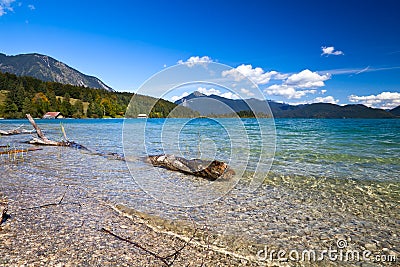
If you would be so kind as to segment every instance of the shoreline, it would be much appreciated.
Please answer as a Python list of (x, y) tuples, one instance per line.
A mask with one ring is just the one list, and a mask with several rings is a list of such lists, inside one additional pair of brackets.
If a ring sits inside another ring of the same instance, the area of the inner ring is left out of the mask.
[[(221, 119), (235, 119), (238, 117), (224, 117), (202, 116), (197, 117), (173, 117), (149, 118), (123, 117), (98, 118), (70, 118), (52, 119), (34, 118), (35, 120), (42, 121), (60, 121), (69, 120), (67, 121), (76, 120), (117, 120), (134, 119), (141, 120), (146, 119), (144, 120), (151, 119), (189, 119), (198, 118)], [(239, 119), (254, 119), (261, 120), (259, 119), (278, 120), (393, 120), (400, 119), (400, 117), (382, 118), (360, 118), (356, 117), (336, 118), (323, 118), (315, 117), (317, 118), (289, 117), (274, 117), (270, 118), (262, 117), (239, 117)], [(0, 118), (0, 121), (7, 121), (26, 120), (25, 118)]]

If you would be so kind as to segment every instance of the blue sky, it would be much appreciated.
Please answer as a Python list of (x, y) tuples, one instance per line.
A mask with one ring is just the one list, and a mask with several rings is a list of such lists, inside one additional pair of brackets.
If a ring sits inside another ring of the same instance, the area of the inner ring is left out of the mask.
[[(192, 59), (215, 61), (236, 68), (255, 81), (263, 92), (266, 98), (289, 103), (329, 102), (341, 104), (354, 103), (363, 103), (369, 106), (391, 108), (400, 105), (400, 1), (394, 0), (292, 1), (285, 0), (275, 1), (173, 1), (108, 1), (0, 0), (0, 52), (10, 55), (36, 52), (51, 56), (87, 74), (96, 76), (118, 91), (134, 91), (152, 75), (181, 61)], [(204, 93), (214, 88), (203, 88)]]

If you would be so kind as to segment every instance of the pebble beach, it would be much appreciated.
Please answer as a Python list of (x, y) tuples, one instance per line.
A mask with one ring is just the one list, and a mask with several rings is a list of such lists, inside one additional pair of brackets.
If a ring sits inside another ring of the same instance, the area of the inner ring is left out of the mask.
[[(174, 261), (167, 259), (175, 266), (258, 266), (248, 261), (211, 250), (193, 243), (187, 243), (185, 239), (164, 232), (160, 229), (148, 225), (139, 217), (132, 216), (128, 217), (100, 200), (94, 199), (81, 189), (72, 187), (36, 188), (21, 185), (8, 187), (3, 184), (0, 193), (0, 197), (4, 203), (8, 203), (8, 218), (0, 227), (0, 266), (167, 266), (161, 260), (125, 241), (119, 239), (101, 230), (106, 229), (117, 235), (128, 239), (142, 246), (146, 249), (162, 257), (170, 255), (184, 247)], [(58, 203), (63, 196), (62, 202)]]

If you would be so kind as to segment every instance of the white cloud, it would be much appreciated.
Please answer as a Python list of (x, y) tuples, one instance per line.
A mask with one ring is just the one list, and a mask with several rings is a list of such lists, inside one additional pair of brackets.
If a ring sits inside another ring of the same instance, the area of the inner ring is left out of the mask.
[(232, 99), (239, 99), (240, 97), (238, 95), (231, 92), (227, 92), (220, 95), (220, 96), (225, 98)]
[(320, 71), (320, 73), (324, 72), (325, 73), (329, 73), (333, 75), (340, 75), (353, 74), (355, 75), (360, 74), (366, 72), (386, 71), (389, 70), (400, 69), (400, 66), (396, 66), (381, 68), (376, 68), (368, 66), (364, 68), (344, 69), (334, 69), (322, 71)]
[[(306, 69), (298, 73), (293, 74), (288, 77), (284, 80), (282, 84), (275, 84), (270, 86), (265, 89), (265, 92), (269, 95), (274, 95), (281, 96), (285, 97), (289, 99), (298, 99), (308, 94), (313, 94), (317, 93), (316, 88), (325, 86), (324, 80), (325, 81), (331, 78), (331, 75), (327, 73), (328, 74), (321, 75), (316, 72), (313, 72), (308, 69)], [(325, 90), (320, 91), (325, 94), (326, 90)]]
[(289, 99), (298, 99), (308, 94), (314, 94), (318, 91), (316, 90), (296, 90), (296, 88), (292, 86), (285, 84), (277, 85), (279, 84), (275, 84), (270, 86), (264, 90), (268, 95), (274, 95), (281, 96), (285, 97)]
[(312, 103), (325, 103), (338, 104), (339, 102), (340, 101), (336, 99), (332, 96), (327, 96), (325, 97), (317, 97), (309, 102)]
[(334, 50), (336, 49), (332, 46), (327, 47), (323, 46), (322, 48), (321, 46), (322, 52), (321, 56), (326, 55), (326, 56), (333, 55), (344, 55), (344, 53), (343, 52), (339, 50)]
[(198, 87), (197, 91), (208, 96), (212, 94), (216, 95), (220, 95), (221, 94), (220, 90), (212, 88), (208, 89), (203, 87)]
[[(317, 88), (325, 86), (325, 81), (330, 79), (331, 77), (330, 73), (320, 74), (306, 69), (298, 73), (289, 75), (280, 73), (276, 71), (265, 72), (260, 68), (254, 68), (250, 65), (241, 65), (241, 66), (222, 73), (223, 76), (232, 76), (237, 81), (243, 80), (245, 76), (253, 80), (257, 84), (267, 84), (272, 79), (279, 80), (277, 79), (283, 80), (281, 84), (272, 84), (263, 91), (269, 95), (282, 96), (291, 99), (298, 99), (308, 94), (313, 94), (317, 93), (316, 87)], [(247, 89), (242, 88), (241, 92), (249, 96), (251, 92)], [(322, 90), (323, 95), (327, 90)]]
[(231, 99), (238, 99), (240, 98), (238, 95), (231, 92), (229, 92), (221, 93), (221, 91), (217, 89), (211, 88), (209, 89), (201, 87), (198, 87), (197, 91), (208, 96), (211, 95), (215, 95)]
[(180, 96), (173, 96), (172, 95), (171, 100), (174, 102), (180, 99), (189, 95), (189, 93), (187, 92), (182, 93)]
[(369, 107), (379, 108), (386, 109), (392, 109), (400, 105), (400, 93), (396, 92), (382, 92), (381, 94), (375, 95), (364, 96), (350, 95), (348, 98), (350, 102), (363, 104)]
[(325, 97), (317, 97), (311, 100), (302, 101), (298, 102), (293, 102), (289, 104), (294, 105), (301, 105), (308, 104), (319, 103), (323, 103), (338, 104), (339, 102), (340, 101), (336, 99), (332, 96), (327, 96)]
[(29, 6), (28, 4), (28, 8), (31, 10), (35, 10), (36, 9), (34, 5), (30, 4)]
[[(247, 78), (248, 78), (258, 85), (266, 85), (274, 79), (275, 83), (265, 88), (264, 92), (269, 95), (281, 96), (290, 99), (298, 99), (310, 94), (316, 94), (318, 88), (325, 86), (325, 81), (331, 79), (331, 74), (314, 72), (308, 69), (303, 70), (299, 73), (289, 74), (281, 73), (274, 71), (265, 72), (262, 68), (258, 67), (253, 68), (253, 65), (246, 65), (242, 64), (236, 68), (222, 72), (222, 77), (232, 77), (237, 83)], [(248, 96), (255, 96), (248, 89), (243, 88), (239, 91)], [(321, 94), (325, 94), (327, 90), (321, 90)], [(280, 84), (277, 80), (281, 80)]]
[(331, 78), (331, 74), (327, 73), (325, 75), (321, 75), (316, 72), (312, 72), (308, 69), (306, 69), (297, 74), (293, 74), (287, 78), (285, 84), (293, 86), (297, 88), (312, 88), (321, 87), (325, 86), (324, 81), (325, 81)]
[(260, 85), (266, 84), (272, 79), (284, 79), (288, 76), (287, 75), (279, 73), (276, 71), (272, 71), (266, 72), (261, 68), (259, 67), (253, 68), (252, 65), (246, 65), (242, 64), (242, 65), (230, 70), (223, 71), (222, 74), (223, 77), (231, 76), (230, 77), (234, 78), (234, 80), (238, 82), (244, 80), (246, 77), (253, 81), (256, 84)]
[(185, 64), (189, 67), (192, 67), (196, 65), (201, 65), (205, 66), (213, 61), (210, 57), (206, 56), (201, 57), (197, 56), (193, 56), (191, 57), (185, 61), (181, 60), (178, 61), (178, 64)]
[(0, 17), (6, 14), (7, 14), (8, 11), (13, 11), (12, 3), (16, 1), (14, 0), (0, 0)]
[(241, 93), (242, 93), (250, 97), (256, 95), (249, 90), (244, 88), (243, 88), (240, 89)]

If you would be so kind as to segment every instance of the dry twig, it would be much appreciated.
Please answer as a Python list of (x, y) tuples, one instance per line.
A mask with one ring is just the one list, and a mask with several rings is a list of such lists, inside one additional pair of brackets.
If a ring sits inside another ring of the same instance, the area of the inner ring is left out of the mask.
[(8, 206), (3, 207), (5, 208), (2, 207), (2, 209), (0, 219), (0, 225), (5, 222), (8, 217), (7, 213), (8, 209)]
[[(68, 190), (69, 186), (68, 184), (67, 187), (67, 188), (63, 195), (59, 201), (55, 203), (50, 203), (38, 206), (37, 206), (26, 208), (21, 209), (23, 210), (38, 209), (51, 206), (56, 206), (61, 205), (64, 198)], [(80, 203), (76, 203), (79, 205), (80, 207)]]
[(2, 130), (0, 130), (0, 135), (5, 135), (5, 136), (21, 134), (30, 134), (34, 132), (35, 131), (30, 131), (23, 129), (20, 128), (24, 125), (22, 125), (14, 129), (6, 131)]
[(184, 248), (192, 241), (195, 236), (197, 230), (196, 228), (192, 236), (189, 241), (185, 242), (185, 244), (180, 248), (173, 253), (169, 255), (165, 256), (161, 256), (147, 249), (138, 243), (130, 240), (126, 238), (120, 236), (116, 234), (111, 231), (104, 228), (102, 228), (101, 231), (106, 233), (122, 241), (124, 241), (128, 243), (133, 245), (135, 247), (140, 249), (145, 252), (164, 263), (166, 267), (167, 266), (172, 266), (174, 262), (178, 257)]

